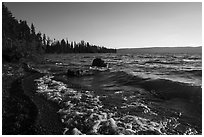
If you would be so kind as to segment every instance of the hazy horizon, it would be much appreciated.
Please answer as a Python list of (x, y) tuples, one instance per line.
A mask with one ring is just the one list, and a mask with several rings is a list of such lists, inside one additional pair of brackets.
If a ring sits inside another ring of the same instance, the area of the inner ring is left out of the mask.
[(129, 47), (131, 48), (126, 47), (122, 48), (117, 48), (120, 49), (129, 49), (142, 48), (197, 48), (201, 47), (202, 49), (202, 45), (197, 45), (199, 46), (174, 46), (166, 47), (164, 46), (160, 47), (156, 46), (152, 47)]
[(202, 46), (202, 2), (144, 2), (146, 3), (138, 2), (113, 2), (109, 3), (95, 2), (59, 2), (55, 3), (49, 2), (5, 2), (5, 4), (12, 13), (14, 17), (19, 20), (27, 20), (29, 27), (32, 22), (36, 28), (36, 32), (39, 31), (52, 39), (60, 40), (68, 38), (71, 41), (78, 41), (84, 40), (96, 45), (114, 48), (133, 48), (156, 47), (163, 47)]

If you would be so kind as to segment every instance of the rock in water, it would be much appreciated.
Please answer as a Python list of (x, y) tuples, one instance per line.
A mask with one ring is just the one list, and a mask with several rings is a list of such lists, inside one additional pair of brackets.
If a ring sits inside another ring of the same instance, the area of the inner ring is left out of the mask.
[(99, 58), (95, 58), (92, 63), (92, 66), (101, 67), (107, 67), (107, 65), (106, 62), (105, 64), (103, 60)]
[(22, 63), (22, 67), (24, 70), (24, 71), (32, 73), (38, 73), (38, 71), (30, 66), (30, 65), (26, 63)]
[(67, 72), (67, 76), (73, 77), (77, 76), (81, 76), (82, 74), (82, 70), (77, 70), (79, 69), (75, 70), (77, 69), (73, 70), (75, 69), (68, 69)]

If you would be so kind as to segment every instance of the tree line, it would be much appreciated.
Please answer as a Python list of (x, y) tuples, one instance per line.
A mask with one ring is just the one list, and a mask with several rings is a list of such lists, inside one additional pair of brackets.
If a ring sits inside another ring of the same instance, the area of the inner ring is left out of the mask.
[(6, 6), (2, 3), (2, 51), (3, 58), (9, 58), (9, 56), (15, 56), (16, 59), (26, 56), (33, 53), (38, 53), (42, 54), (47, 53), (116, 53), (116, 49), (113, 49), (99, 46), (91, 44), (90, 43), (83, 40), (80, 42), (73, 41), (69, 42), (67, 38), (66, 40), (62, 39), (61, 41), (57, 40), (52, 40), (47, 36), (46, 35), (41, 33), (41, 32), (36, 33), (34, 24), (33, 24), (29, 27), (26, 21), (22, 20), (18, 21), (12, 14)]
[(74, 41), (70, 42), (67, 40), (62, 39), (61, 41), (57, 41), (52, 43), (51, 45), (49, 44), (46, 45), (46, 53), (116, 53), (116, 49), (109, 49), (105, 47), (95, 46), (97, 45), (91, 45), (89, 42), (85, 42), (83, 39), (82, 41), (77, 43)]

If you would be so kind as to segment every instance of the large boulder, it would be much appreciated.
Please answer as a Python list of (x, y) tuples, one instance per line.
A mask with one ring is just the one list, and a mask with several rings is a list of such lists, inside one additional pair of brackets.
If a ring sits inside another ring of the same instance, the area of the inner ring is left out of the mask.
[(92, 67), (96, 67), (94, 66), (99, 67), (107, 67), (107, 64), (100, 58), (95, 58), (92, 63)]

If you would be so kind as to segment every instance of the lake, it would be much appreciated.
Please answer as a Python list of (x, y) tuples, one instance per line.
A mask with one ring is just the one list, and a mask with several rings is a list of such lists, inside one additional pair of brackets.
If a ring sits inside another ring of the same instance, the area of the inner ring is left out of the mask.
[[(58, 103), (62, 108), (57, 112), (65, 126), (64, 134), (72, 134), (73, 131), (82, 134), (137, 134), (141, 135), (164, 134), (170, 135), (183, 134), (202, 134), (202, 58), (201, 54), (122, 54), (124, 53), (112, 54), (50, 54), (46, 55), (47, 60), (46, 64), (37, 66), (45, 75), (35, 80), (37, 90), (36, 93), (43, 96), (49, 100)], [(108, 69), (100, 70), (94, 70), (90, 68), (93, 59), (97, 57), (103, 59), (108, 65)], [(65, 75), (68, 69), (74, 70), (78, 69), (84, 72), (84, 76), (72, 77)]]

